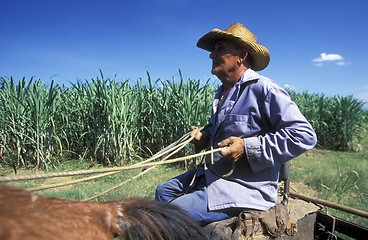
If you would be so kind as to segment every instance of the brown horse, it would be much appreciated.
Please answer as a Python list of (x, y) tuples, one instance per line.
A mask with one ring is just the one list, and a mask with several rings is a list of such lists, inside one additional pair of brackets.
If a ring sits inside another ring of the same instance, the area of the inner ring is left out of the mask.
[(86, 240), (97, 239), (101, 240), (112, 239), (118, 236), (122, 239), (137, 240), (154, 240), (173, 239), (177, 240), (192, 239), (208, 239), (202, 228), (194, 221), (188, 217), (184, 211), (171, 204), (165, 204), (160, 202), (134, 198), (105, 202), (81, 202), (47, 197), (33, 194), (23, 189), (0, 185), (0, 240), (33, 240), (46, 239), (59, 240), (63, 239), (78, 240)]

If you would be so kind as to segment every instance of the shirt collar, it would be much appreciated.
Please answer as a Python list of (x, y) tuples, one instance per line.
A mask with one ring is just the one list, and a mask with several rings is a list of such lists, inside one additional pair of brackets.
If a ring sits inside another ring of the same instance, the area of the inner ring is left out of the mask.
[(253, 70), (249, 68), (249, 69), (246, 70), (243, 74), (240, 80), (237, 84), (241, 85), (242, 83), (253, 80), (258, 79), (259, 79), (259, 74), (257, 73)]

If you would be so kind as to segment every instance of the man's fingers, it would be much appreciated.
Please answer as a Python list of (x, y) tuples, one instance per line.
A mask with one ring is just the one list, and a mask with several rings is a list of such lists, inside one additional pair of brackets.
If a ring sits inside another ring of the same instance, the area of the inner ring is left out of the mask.
[(201, 133), (198, 129), (197, 127), (193, 126), (191, 126), (191, 133), (190, 131), (189, 136), (193, 137), (197, 140), (199, 140)]
[(230, 137), (217, 144), (221, 147), (225, 147), (224, 149), (220, 151), (220, 154), (230, 161), (235, 162), (241, 158), (244, 154), (244, 143), (242, 138), (236, 137)]
[(228, 138), (224, 140), (219, 143), (218, 142), (218, 146), (223, 147), (227, 147), (233, 144), (233, 140), (231, 136), (230, 138)]

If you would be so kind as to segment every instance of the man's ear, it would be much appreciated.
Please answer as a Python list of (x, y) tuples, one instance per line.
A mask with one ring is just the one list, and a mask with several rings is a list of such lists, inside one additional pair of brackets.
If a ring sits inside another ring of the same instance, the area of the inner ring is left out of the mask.
[(247, 50), (243, 48), (241, 51), (241, 55), (239, 57), (242, 61), (242, 62), (247, 68), (251, 68), (253, 65), (253, 59)]
[(245, 49), (241, 49), (239, 56), (239, 60), (238, 58), (237, 63), (239, 66), (245, 63), (246, 61), (247, 56), (248, 58), (248, 53)]
[(241, 50), (241, 55), (240, 56), (243, 60), (243, 61), (247, 58), (248, 54), (248, 51), (243, 48)]

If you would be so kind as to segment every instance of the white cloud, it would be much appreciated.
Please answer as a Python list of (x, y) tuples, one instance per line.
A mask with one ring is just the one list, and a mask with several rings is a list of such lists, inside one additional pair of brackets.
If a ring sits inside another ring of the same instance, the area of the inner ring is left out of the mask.
[(319, 55), (321, 56), (312, 60), (314, 62), (320, 63), (318, 62), (333, 61), (340, 61), (345, 59), (341, 56), (342, 55), (331, 53), (333, 54), (322, 53)]
[(351, 63), (346, 61), (342, 61), (340, 62), (336, 62), (336, 65), (343, 66), (351, 64)]
[(326, 53), (322, 53), (321, 52), (320, 57), (313, 59), (312, 60), (314, 66), (318, 67), (322, 67), (324, 64), (324, 62), (328, 62), (326, 61), (333, 62), (339, 66), (343, 66), (351, 64), (350, 62), (346, 61), (345, 61), (344, 57), (339, 54), (332, 53), (330, 54)]

